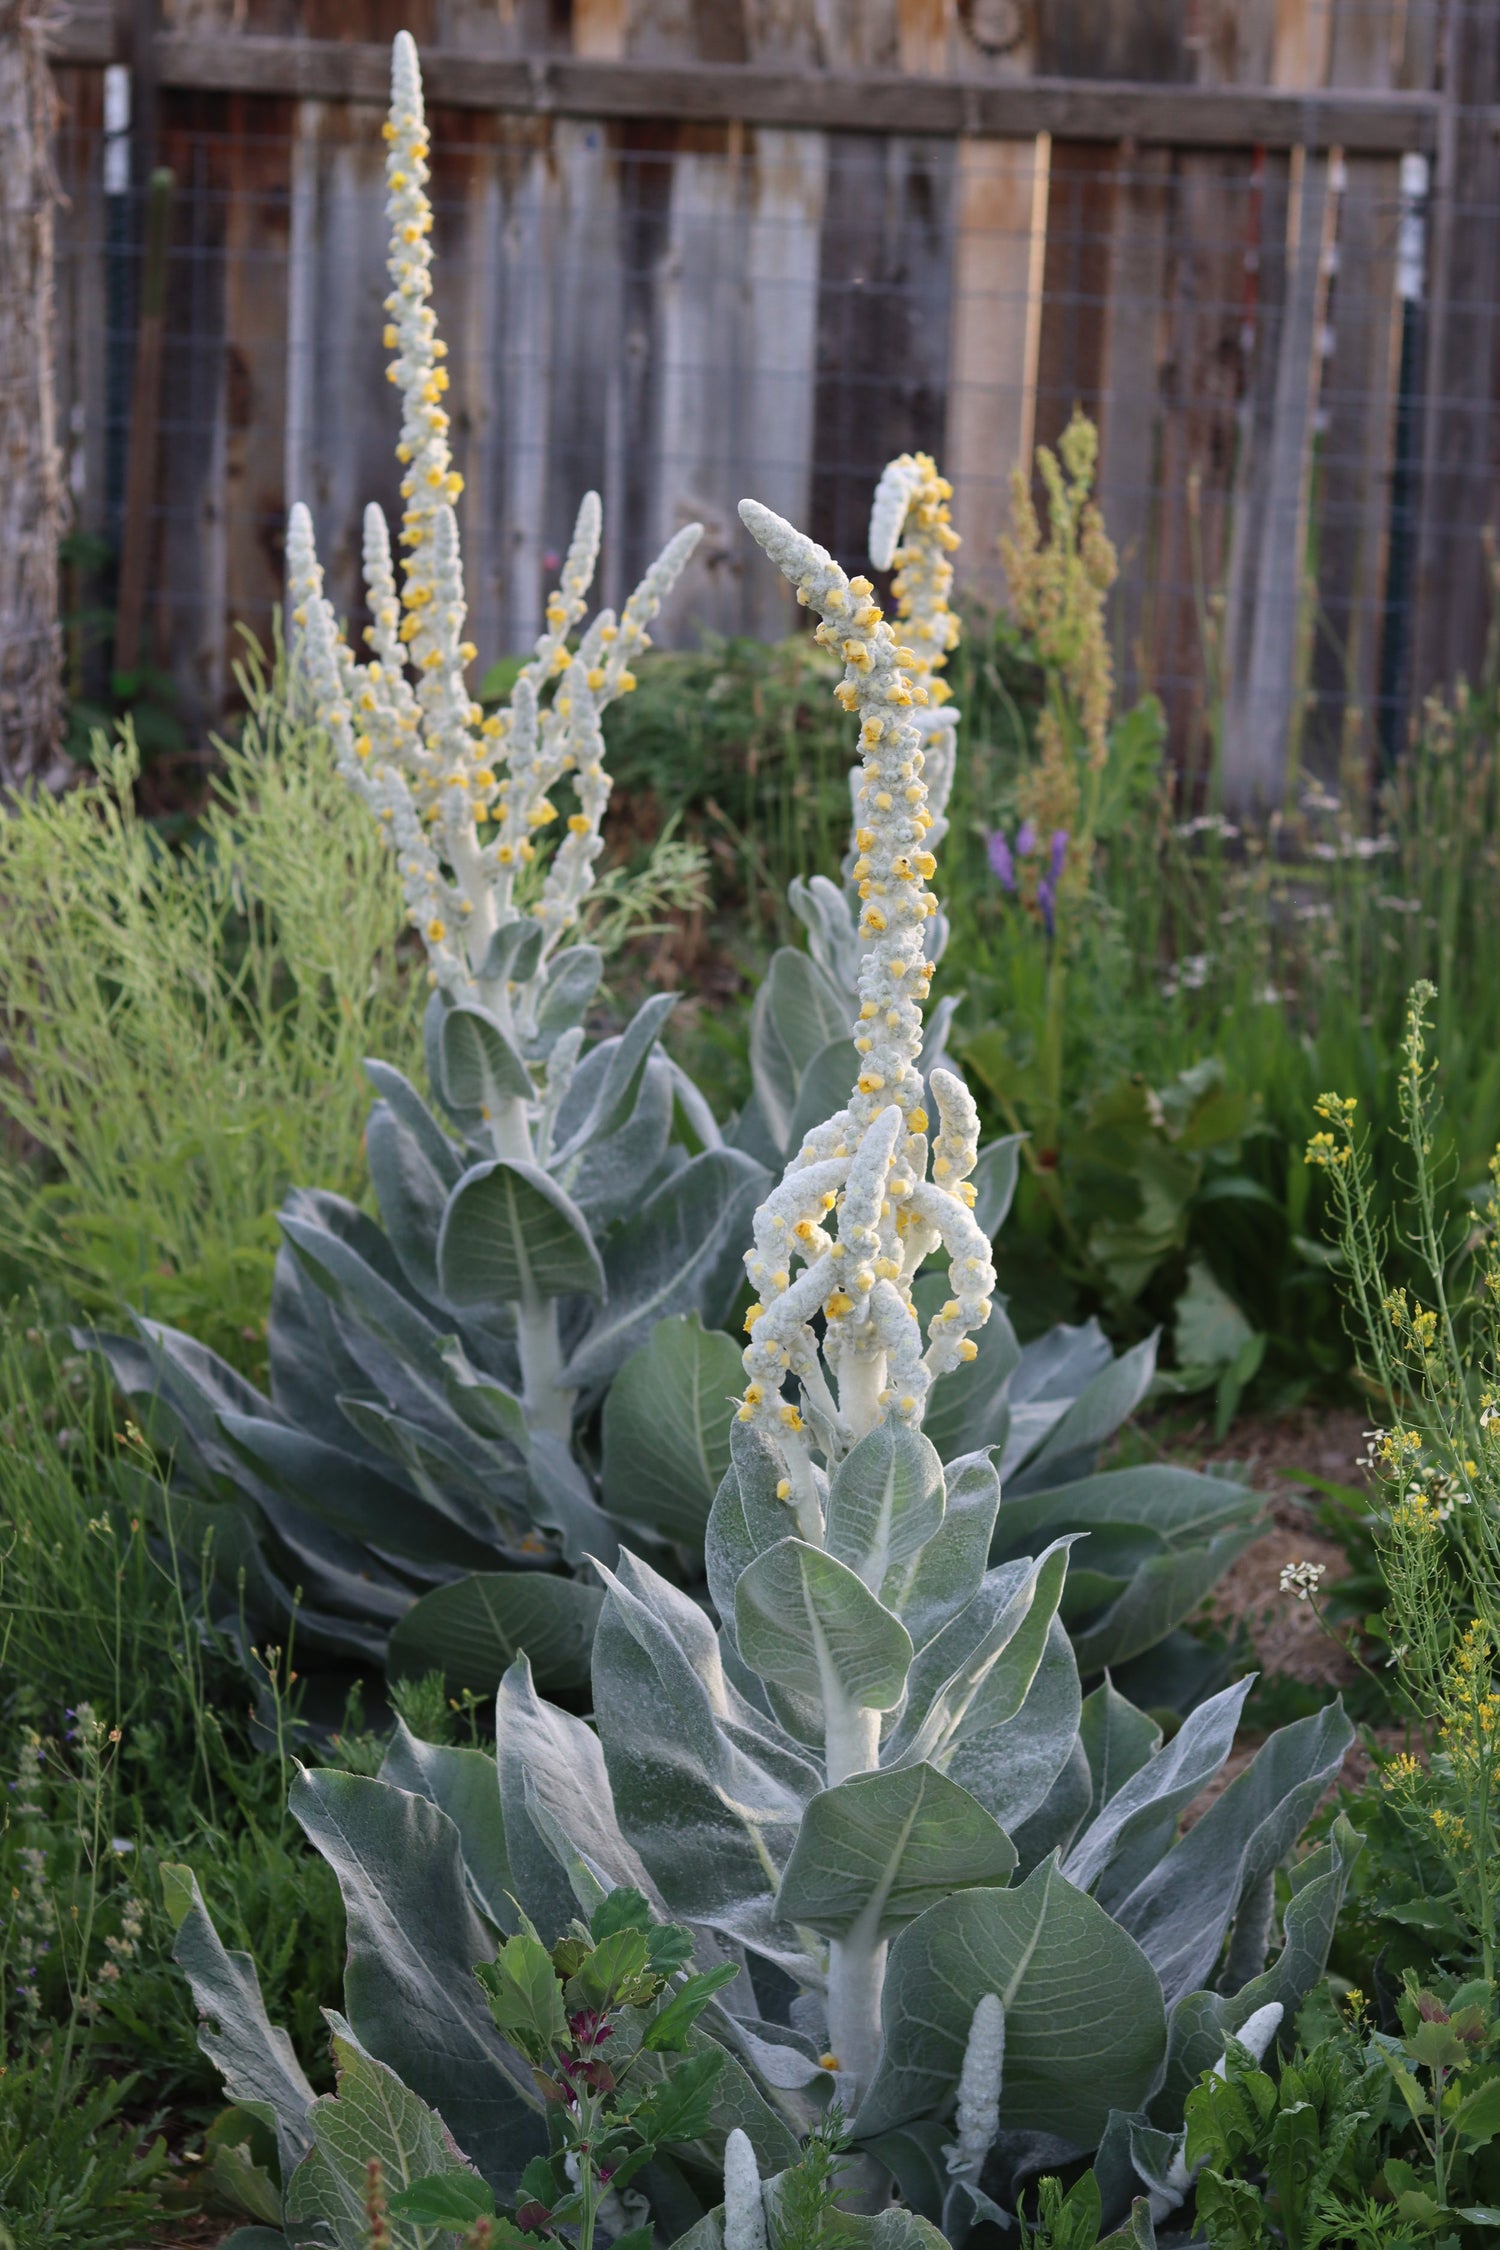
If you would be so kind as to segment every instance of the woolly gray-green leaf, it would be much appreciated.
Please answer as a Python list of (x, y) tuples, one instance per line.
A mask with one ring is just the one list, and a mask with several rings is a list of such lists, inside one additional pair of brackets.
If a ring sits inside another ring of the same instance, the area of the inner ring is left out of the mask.
[(956, 1890), (1007, 1883), (1017, 1861), (1014, 1846), (1001, 1828), (968, 1792), (926, 1764), (852, 1777), (812, 1798), (778, 1890), (778, 1911), (784, 1919), (836, 1937), (864, 1918), (882, 1938)]
[(904, 1568), (888, 1573), (880, 1597), (901, 1618), (919, 1650), (971, 1600), (983, 1583), (1000, 1497), (999, 1478), (987, 1454), (979, 1453), (949, 1463), (944, 1472), (945, 1504), (943, 1520), (926, 1545)]
[(462, 1568), (481, 1567), (493, 1557), (488, 1545), (434, 1510), (409, 1490), (383, 1479), (352, 1456), (276, 1421), (226, 1412), (219, 1416), (220, 1427), (232, 1450), (309, 1515), (346, 1535), (397, 1556), (417, 1557)]
[(530, 1102), (537, 1091), (524, 1061), (490, 1015), (477, 1008), (454, 1004), (445, 1012), (440, 1035), (442, 1091), (448, 1105), (455, 1115), (473, 1119), (476, 1125), (496, 1117), (507, 1101)]
[(445, 1205), (458, 1175), (451, 1149), (434, 1124), (446, 1163), (390, 1104), (381, 1100), (372, 1107), (366, 1129), (365, 1152), (384, 1227), (408, 1281), (429, 1300), (441, 1296), (434, 1249)]
[(596, 1637), (593, 1676), (595, 1716), (622, 1824), (673, 1910), (772, 1942), (769, 1867), (779, 1869), (789, 1854), (805, 1803), (822, 1783), (818, 1770), (726, 1681), (713, 1628), (696, 1604), (627, 1552), (610, 1584)]
[(962, 1891), (930, 1908), (892, 1941), (882, 2001), (883, 2042), (879, 2064), (854, 2122), (861, 2138), (945, 2108), (956, 2093), (977, 1997), (994, 1992), (1004, 2008), (1006, 2035), (1004, 2113), (1008, 2129), (1050, 2132), (1088, 2148), (1098, 2138), (1112, 2107), (1136, 2108), (1147, 2097), (1166, 2047), (1166, 2025), (1160, 1984), (1141, 1948), (1092, 1900), (1072, 1887), (1049, 1860), (1017, 1888)]
[[(994, 1304), (988, 1320), (973, 1339), (978, 1346), (976, 1358), (940, 1377), (932, 1387), (923, 1420), (923, 1431), (946, 1462), (1004, 1441), (1010, 1418), (1009, 1387), (1021, 1358), (1021, 1348), (1002, 1305)], [(929, 1317), (949, 1292), (946, 1279), (935, 1280), (929, 1291), (919, 1284), (918, 1306)]]
[(1244, 1893), (1285, 1858), (1325, 1789), (1336, 1776), (1355, 1733), (1337, 1701), (1319, 1713), (1277, 1731), (1194, 1825), (1113, 1910), (1157, 1967), (1169, 2003), (1209, 1980), (1227, 1927)]
[(1020, 1151), (1025, 1135), (1014, 1134), (1002, 1137), (981, 1147), (970, 1179), (975, 1189), (974, 1216), (982, 1232), (992, 1239), (998, 1234), (1009, 1212), (1018, 1176)]
[(553, 1298), (575, 1293), (602, 1299), (605, 1289), (603, 1266), (584, 1217), (566, 1193), (539, 1166), (511, 1159), (497, 1159), (472, 1167), (455, 1190), (445, 1214), (438, 1246), (438, 1265), (446, 1297), (457, 1306)]
[(732, 1283), (756, 1198), (765, 1184), (764, 1169), (735, 1149), (708, 1149), (675, 1172), (609, 1237), (604, 1254), (609, 1299), (570, 1357), (568, 1381), (583, 1389), (607, 1383), (663, 1316), (696, 1312), (708, 1324), (717, 1317)]
[(162, 1865), (165, 1901), (176, 1932), (173, 1955), (188, 1981), (200, 2018), (199, 2047), (220, 2072), (230, 2098), (274, 2127), (283, 2182), (312, 2145), (310, 2118), (315, 2093), (297, 2059), (287, 2032), (269, 2021), (252, 1957), (225, 1949), (204, 1904), (195, 1875), (187, 1866)]
[(467, 1896), (459, 1833), (450, 1818), (426, 1799), (362, 1776), (329, 1770), (299, 1769), (290, 1793), (291, 1811), (338, 1877), (347, 1923), (346, 2007), (362, 2044), (442, 2117), (498, 2193), (512, 2190), (527, 2159), (547, 2146), (529, 2071), (497, 2033), (472, 1970), (494, 1954), (494, 1939)]
[(705, 1331), (695, 1314), (660, 1320), (647, 1342), (624, 1363), (606, 1396), (602, 1420), (602, 1490), (610, 1513), (694, 1549), (701, 1549), (714, 1496), (727, 1470), (730, 1453), (730, 1398), (742, 1382), (741, 1354), (730, 1338), (717, 1331)]
[(1083, 1701), (1079, 1724), (1080, 1737), (1090, 1768), (1092, 1791), (1089, 1818), (1093, 1820), (1118, 1791), (1154, 1756), (1161, 1744), (1161, 1729), (1157, 1722), (1122, 1696), (1107, 1679)]
[[(848, 997), (809, 956), (788, 947), (774, 952), (752, 1010), (750, 1037), (751, 1071), (760, 1110), (778, 1148), (788, 1149), (801, 1082), (811, 1063), (829, 1045), (848, 1038), (851, 1009)], [(849, 1079), (841, 1079), (841, 1100), (847, 1099)]]
[(560, 1152), (559, 1165), (565, 1169), (569, 1160), (618, 1130), (633, 1111), (653, 1049), (675, 1004), (675, 994), (658, 994), (645, 1001), (623, 1033), (596, 1048), (595, 1057), (607, 1057), (597, 1090), (586, 1116), (571, 1130), (569, 1140)]
[(1174, 1627), (1190, 1616), (1239, 1554), (1260, 1536), (1260, 1524), (1252, 1522), (1221, 1533), (1206, 1543), (1144, 1559), (1109, 1606), (1074, 1633), (1080, 1668), (1088, 1673), (1123, 1664), (1157, 1646)]
[(710, 1592), (729, 1639), (733, 1640), (734, 1592), (738, 1579), (754, 1558), (780, 1542), (796, 1520), (788, 1503), (777, 1495), (785, 1474), (779, 1454), (766, 1435), (731, 1418), (728, 1424), (730, 1463), (716, 1492), (705, 1535), (705, 1563)]
[(657, 1907), (662, 1903), (646, 1867), (620, 1829), (599, 1737), (581, 1720), (545, 1702), (537, 1695), (524, 1657), (506, 1674), (496, 1699), (496, 1763), (511, 1866), (519, 1900), (549, 1943), (561, 1935), (575, 1909), (571, 1888), (555, 1850), (552, 1834), (536, 1823), (532, 1810), (537, 1807), (612, 1884), (637, 1888)]
[(1078, 1474), (1091, 1463), (1096, 1450), (1138, 1406), (1150, 1385), (1155, 1369), (1157, 1339), (1154, 1334), (1103, 1367), (1085, 1384), (1027, 1464), (1024, 1488), (1033, 1489), (1049, 1472), (1055, 1482)]
[(871, 1594), (856, 1572), (833, 1556), (798, 1539), (788, 1538), (755, 1559), (740, 1577), (735, 1592), (735, 1630), (738, 1647), (747, 1664), (764, 1678), (830, 1705), (837, 1699), (850, 1709), (890, 1710), (901, 1698), (914, 1651), (907, 1629)]
[(912, 1666), (905, 1716), (885, 1749), (885, 1764), (929, 1760), (946, 1768), (952, 1752), (967, 1738), (979, 1736), (1013, 1717), (1020, 1708), (1036, 1673), (1066, 1577), (1068, 1542), (1059, 1541), (1034, 1560), (999, 1566), (987, 1574), (978, 1593), (923, 1649)]
[[(365, 2250), (371, 2236), (368, 2205), (370, 2164), (378, 2161), (388, 2194), (435, 2174), (472, 2175), (444, 2120), (402, 2083), (400, 2076), (368, 2054), (340, 2018), (331, 2014), (337, 2094), (320, 2098), (311, 2115), (316, 2148), (289, 2181), (285, 2197), (288, 2228), (295, 2242), (331, 2241), (340, 2250)], [(391, 2250), (458, 2250), (455, 2233), (393, 2218), (388, 2223)]]
[(450, 1817), (459, 1835), (462, 1863), (471, 1897), (488, 1919), (509, 1935), (519, 1926), (509, 1894), (513, 1891), (495, 1759), (487, 1750), (431, 1743), (416, 1737), (399, 1717), (377, 1778), (395, 1787), (426, 1798)]
[(1180, 1813), (1222, 1766), (1231, 1749), (1241, 1710), (1253, 1681), (1247, 1678), (1230, 1686), (1192, 1711), (1170, 1743), (1138, 1766), (1132, 1775), (1105, 1800), (1099, 1813), (1073, 1847), (1063, 1866), (1068, 1879), (1084, 1889), (1096, 1889), (1104, 1903), (1113, 1909), (1143, 1875), (1155, 1866), (1175, 1831)]
[(563, 1032), (581, 1023), (600, 982), (603, 970), (603, 953), (591, 945), (577, 945), (556, 954), (548, 968), (536, 1014), (536, 1047), (544, 1054), (549, 1053)]
[(826, 1510), (825, 1544), (828, 1553), (856, 1572), (869, 1592), (887, 1602), (887, 1577), (904, 1587), (908, 1571), (942, 1523), (945, 1505), (943, 1467), (933, 1446), (919, 1432), (889, 1421), (877, 1425), (854, 1445), (830, 1477)]
[(587, 1684), (594, 1631), (602, 1602), (598, 1591), (577, 1581), (533, 1571), (475, 1572), (425, 1595), (412, 1606), (391, 1634), (386, 1667), (391, 1678), (418, 1679), (430, 1670), (442, 1670), (450, 1695), (467, 1691), (486, 1699), (493, 1696), (508, 1668), (523, 1651), (542, 1685), (559, 1692)]
[[(1055, 1814), (1052, 1793), (1076, 1746), (1081, 1697), (1077, 1668), (1065, 1629), (1055, 1614), (1047, 1627), (1043, 1650), (1019, 1708), (1009, 1717), (968, 1734), (941, 1758), (943, 1770), (972, 1794), (1012, 1837), (1028, 1869), (1058, 1838), (1049, 1832), (1046, 1843), (1028, 1855), (1022, 1840), (1045, 1805)], [(1087, 1805), (1087, 1797), (1066, 1829), (1070, 1836)]]

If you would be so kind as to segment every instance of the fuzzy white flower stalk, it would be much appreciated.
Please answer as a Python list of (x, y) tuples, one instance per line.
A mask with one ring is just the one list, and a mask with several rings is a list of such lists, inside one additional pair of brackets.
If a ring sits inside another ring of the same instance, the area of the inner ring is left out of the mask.
[(753, 2147), (745, 2131), (734, 2127), (727, 2136), (724, 2159), (724, 2250), (767, 2250), (768, 2238), (760, 2176)]
[(950, 2178), (976, 2188), (986, 2161), (997, 2137), (1005, 2050), (1005, 2017), (1000, 1997), (991, 1993), (982, 1996), (974, 2010), (958, 2087), (954, 2141), (944, 2147), (944, 2162)]
[(876, 487), (869, 528), (869, 552), (876, 570), (895, 570), (891, 586), (897, 602), (897, 626), (912, 648), (912, 679), (927, 690), (928, 702), (914, 716), (924, 739), (930, 818), (929, 847), (936, 850), (947, 830), (946, 809), (956, 762), (956, 712), (950, 705), (951, 688), (941, 675), (961, 636), (961, 623), (949, 600), (954, 575), (951, 557), (962, 542), (950, 523), (952, 487), (927, 452), (901, 454), (888, 463)]
[[(610, 786), (603, 764), (602, 711), (635, 684), (630, 661), (649, 645), (649, 625), (699, 537), (699, 526), (687, 526), (668, 545), (616, 620), (607, 610), (594, 619), (575, 654), (568, 643), (585, 615), (601, 535), (598, 496), (586, 494), (542, 634), (517, 681), (510, 709), (487, 716), (469, 697), (465, 674), (477, 651), (463, 635), (466, 615), (456, 503), (463, 489), (448, 444), (446, 349), (432, 313), (428, 142), (415, 44), (402, 32), (393, 43), (391, 110), (386, 123), (390, 293), (385, 300), (389, 380), (400, 390), (404, 568), (399, 596), (387, 527), (378, 507), (366, 509), (362, 561), (372, 620), (363, 635), (372, 657), (361, 665), (344, 641), (325, 597), (307, 510), (295, 505), (288, 529), (289, 582), (306, 668), (341, 770), (371, 806), (397, 852), (410, 920), (427, 947), (431, 982), (451, 998), (482, 1006), (523, 1042), (535, 1031), (535, 1003), (550, 954), (577, 918), (592, 879)], [(514, 981), (489, 961), (497, 931), (521, 918), (517, 882), (539, 858), (539, 838), (562, 814), (550, 793), (566, 778), (577, 802), (527, 911), (542, 935), (527, 976)], [(523, 1121), (512, 1118), (503, 1135), (515, 1154)]]
[[(746, 526), (820, 617), (815, 638), (842, 653), (846, 668), (835, 697), (860, 720), (855, 879), (860, 902), (857, 1022), (851, 1027), (862, 1066), (848, 1105), (808, 1135), (757, 1215), (746, 1268), (758, 1297), (749, 1314), (741, 1420), (763, 1428), (778, 1444), (787, 1469), (786, 1490), (805, 1538), (821, 1543), (821, 1512), (808, 1438), (832, 1461), (887, 1416), (919, 1427), (930, 1382), (977, 1353), (970, 1333), (988, 1318), (994, 1281), (988, 1243), (972, 1215), (978, 1117), (963, 1081), (943, 1069), (931, 1074), (940, 1130), (929, 1151), (930, 1122), (917, 1063), (932, 967), (925, 941), (938, 904), (926, 885), (934, 872), (922, 740), (912, 718), (928, 692), (908, 675), (913, 653), (897, 642), (863, 577), (850, 580), (826, 551), (761, 505), (745, 500), (740, 511)], [(931, 1321), (925, 1350), (910, 1288), (924, 1260), (940, 1246), (948, 1252), (951, 1297)], [(820, 1311), (826, 1324), (821, 1351), (811, 1323)], [(785, 1394), (789, 1379), (800, 1386), (802, 1404)]]

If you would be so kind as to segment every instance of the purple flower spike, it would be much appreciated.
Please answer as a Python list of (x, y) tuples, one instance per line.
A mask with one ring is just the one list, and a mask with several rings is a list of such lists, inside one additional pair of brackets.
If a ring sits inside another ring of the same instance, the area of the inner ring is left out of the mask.
[(990, 867), (1005, 892), (1014, 893), (1016, 886), (1015, 866), (1011, 847), (1003, 831), (996, 830), (988, 837), (987, 854)]
[(1016, 842), (1017, 854), (1021, 857), (1027, 857), (1035, 850), (1037, 838), (1034, 824), (1028, 819), (1022, 823), (1018, 831)]
[(1059, 829), (1052, 834), (1050, 850), (1049, 880), (1054, 889), (1061, 876), (1069, 842), (1069, 831)]
[(1037, 903), (1040, 910), (1048, 937), (1052, 938), (1055, 934), (1055, 890), (1053, 881), (1045, 876), (1039, 881), (1037, 893)]

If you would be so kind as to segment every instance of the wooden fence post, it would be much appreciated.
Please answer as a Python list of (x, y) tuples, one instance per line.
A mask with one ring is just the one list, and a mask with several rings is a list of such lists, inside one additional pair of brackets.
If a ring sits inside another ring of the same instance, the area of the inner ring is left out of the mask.
[(58, 550), (67, 511), (55, 411), (54, 207), (58, 196), (52, 149), (56, 104), (44, 44), (45, 0), (0, 0), (0, 188), (0, 787), (30, 778), (60, 779), (62, 706)]

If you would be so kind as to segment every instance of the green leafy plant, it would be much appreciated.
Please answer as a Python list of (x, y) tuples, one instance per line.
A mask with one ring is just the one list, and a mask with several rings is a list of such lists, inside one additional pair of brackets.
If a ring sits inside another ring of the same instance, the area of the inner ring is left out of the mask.
[(150, 1317), (185, 1322), (239, 1369), (262, 1367), (277, 1204), (293, 1181), (310, 1178), (355, 1194), (365, 1090), (360, 1059), (373, 1048), (408, 1066), (420, 1052), (420, 1009), (395, 956), (401, 926), (399, 884), (334, 768), (323, 736), (289, 711), (285, 678), (251, 653), (240, 672), (249, 710), (236, 741), (226, 742), (192, 841), (171, 851), (134, 806), (140, 755), (128, 730), (111, 745), (96, 737), (95, 777), (62, 795), (20, 798), (0, 825), (0, 1030), (9, 1064), (0, 1075), (0, 1113), (14, 1134), (0, 1169), (0, 1253), (12, 1272), (96, 1311), (132, 1302)]
[[(667, 2198), (661, 2209), (735, 2243), (751, 2175), (783, 2174), (831, 2097), (850, 2107), (849, 2204), (879, 2215), (896, 2180), (910, 2209), (954, 2239), (1014, 2206), (1038, 2146), (1099, 2155), (1122, 2213), (1157, 2153), (1176, 2148), (1186, 2090), (1232, 2032), (1270, 2031), (1320, 1972), (1357, 1841), (1344, 1825), (1293, 1870), (1279, 1954), (1271, 1930), (1276, 1875), (1351, 1738), (1338, 1706), (1276, 1734), (1183, 1837), (1178, 1818), (1228, 1756), (1248, 1681), (1197, 1705), (1171, 1740), (1107, 1680), (1086, 1699), (1061, 1613), (1075, 1533), (990, 1564), (997, 1522), (1013, 1507), (1035, 1537), (1025, 1498), (1002, 1504), (990, 1438), (945, 1467), (928, 1431), (980, 1376), (994, 1278), (976, 1208), (977, 1119), (961, 1080), (940, 1068), (920, 1077), (929, 861), (912, 689), (870, 591), (779, 519), (747, 501), (744, 520), (824, 618), (840, 617), (848, 668), (840, 699), (861, 718), (861, 1008), (855, 1091), (804, 1138), (754, 1217), (743, 1389), (705, 1546), (718, 1629), (693, 1597), (626, 1550), (610, 1566), (591, 1661), (594, 1727), (539, 1698), (524, 1656), (500, 1683), (494, 1753), (421, 1743), (400, 1728), (380, 1777), (298, 1776), (293, 1809), (340, 1877), (349, 1918), (351, 2036), (443, 2119), (499, 2195), (513, 2193), (536, 2131), (537, 2088), (468, 1997), (492, 1927), (553, 1943), (625, 1889), (689, 1928), (710, 1971), (725, 1957), (745, 1972), (705, 2005), (698, 2028), (723, 2051), (704, 2161), (728, 2165), (723, 2216)], [(264, 2079), (280, 2039), (250, 1999), (225, 2015), (217, 2048), (236, 2098)], [(920, 1267), (941, 1247), (950, 1295), (919, 1319)], [(210, 1934), (189, 1916), (183, 1964), (200, 1975)], [(1059, 1459), (1093, 1441), (1086, 1417), (1059, 1439)]]
[[(725, 1145), (707, 1104), (658, 1044), (672, 998), (648, 999), (622, 1034), (585, 1049), (585, 1022), (603, 971), (599, 947), (570, 942), (593, 884), (609, 790), (600, 715), (635, 683), (629, 665), (699, 536), (696, 525), (677, 533), (616, 618), (601, 611), (577, 640), (600, 541), (598, 497), (586, 496), (535, 653), (514, 675), (509, 705), (488, 715), (468, 698), (456, 497), (440, 397), (448, 381), (429, 299), (427, 143), (416, 51), (404, 34), (394, 49), (389, 146), (392, 373), (401, 392), (405, 564), (399, 598), (384, 515), (372, 506), (364, 519), (371, 661), (355, 660), (325, 599), (306, 509), (293, 508), (287, 544), (302, 667), (339, 768), (391, 841), (405, 901), (428, 955), (427, 1078), (452, 1132), (391, 1064), (368, 1065), (379, 1096), (365, 1138), (383, 1229), (340, 1195), (300, 1189), (284, 1208), (270, 1323), (271, 1397), (265, 1398), (195, 1340), (142, 1318), (136, 1336), (98, 1339), (145, 1429), (174, 1465), (173, 1536), (191, 1554), (216, 1532), (220, 1574), (204, 1605), (224, 1630), (289, 1646), (293, 1616), (301, 1656), (381, 1663), (413, 1675), (446, 1664), (456, 1687), (490, 1691), (519, 1645), (558, 1687), (583, 1678), (597, 1597), (564, 1572), (619, 1542), (582, 1439), (625, 1361), (645, 1350), (604, 1430), (604, 1499), (657, 1540), (670, 1541), (707, 1510), (713, 1471), (694, 1430), (676, 1422), (646, 1473), (638, 1426), (664, 1393), (698, 1407), (728, 1349), (709, 1335), (739, 1293), (736, 1244), (764, 1175), (751, 1156)], [(551, 795), (568, 787), (578, 807), (563, 818)]]
[(1500, 2131), (1500, 2079), (1493, 2062), (1494, 2023), (1492, 1990), (1483, 1984), (1462, 1988), (1445, 2003), (1410, 1977), (1399, 2001), (1400, 2030), (1388, 2034), (1362, 2025), (1363, 1999), (1350, 1995), (1351, 2020), (1307, 2041), (1274, 2077), (1232, 2044), (1225, 2070), (1206, 2075), (1188, 2097), (1186, 2152), (1196, 2174), (1196, 2221), (1214, 2250), (1374, 2250), (1378, 2244), (1406, 2250), (1429, 2243), (1453, 2250), (1464, 2240), (1487, 2239), (1496, 2223), (1494, 2142)]

